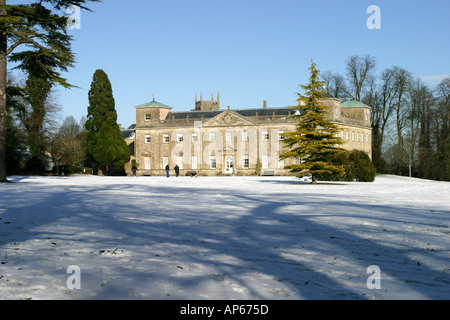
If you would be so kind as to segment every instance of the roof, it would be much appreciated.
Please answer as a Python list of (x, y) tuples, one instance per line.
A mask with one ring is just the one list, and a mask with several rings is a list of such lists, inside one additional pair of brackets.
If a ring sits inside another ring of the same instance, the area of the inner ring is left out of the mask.
[(153, 101), (143, 104), (140, 105), (135, 107), (136, 108), (167, 108), (172, 109), (172, 107), (166, 105), (158, 102), (154, 100)]
[(267, 108), (249, 109), (233, 110), (243, 116), (256, 116), (256, 112), (259, 116), (269, 116), (276, 115), (280, 116), (284, 115), (288, 115), (295, 112), (291, 107), (286, 107), (282, 108)]
[(371, 107), (361, 102), (354, 100), (349, 100), (347, 101), (346, 101), (341, 104), (341, 108), (367, 108), (371, 109)]
[[(271, 116), (274, 114), (279, 116), (282, 115), (288, 115), (294, 112), (292, 108), (288, 107), (282, 108), (268, 108), (246, 109), (241, 109), (237, 110), (233, 109), (230, 110), (240, 115), (245, 117), (256, 116), (257, 113), (259, 117), (260, 116)], [(179, 112), (173, 112), (169, 114), (168, 119), (174, 118), (175, 119), (185, 119), (188, 117), (191, 119), (212, 118), (220, 114), (226, 110), (217, 110), (215, 111), (201, 111)]]
[(173, 112), (169, 113), (168, 118), (171, 119), (171, 118), (178, 119), (185, 119), (188, 117), (191, 119), (212, 118), (223, 112), (224, 112), (224, 110), (221, 110), (217, 111), (193, 111), (177, 112)]
[(122, 137), (126, 140), (131, 140), (135, 138), (135, 130), (133, 129), (122, 129), (120, 130)]

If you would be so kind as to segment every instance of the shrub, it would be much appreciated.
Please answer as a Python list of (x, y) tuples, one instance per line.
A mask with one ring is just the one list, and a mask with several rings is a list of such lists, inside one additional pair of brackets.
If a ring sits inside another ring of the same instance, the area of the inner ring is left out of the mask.
[(258, 156), (255, 170), (255, 174), (258, 176), (260, 176), (261, 175), (262, 165), (260, 158)]
[(350, 151), (344, 151), (334, 156), (333, 163), (344, 168), (344, 173), (340, 175), (324, 175), (320, 177), (321, 180), (338, 181), (349, 181), (372, 182), (375, 180), (376, 171), (375, 167), (366, 152), (359, 150), (354, 150)]
[(354, 150), (349, 152), (348, 161), (346, 168), (346, 175), (347, 181), (355, 180), (362, 182), (372, 182), (375, 180), (376, 170), (371, 160), (366, 152), (359, 150)]

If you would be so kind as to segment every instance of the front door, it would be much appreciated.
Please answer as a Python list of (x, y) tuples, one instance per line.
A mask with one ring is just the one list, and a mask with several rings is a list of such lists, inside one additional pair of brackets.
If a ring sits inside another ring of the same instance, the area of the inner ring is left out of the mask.
[(225, 173), (227, 174), (231, 174), (233, 173), (234, 161), (234, 157), (232, 156), (225, 156)]

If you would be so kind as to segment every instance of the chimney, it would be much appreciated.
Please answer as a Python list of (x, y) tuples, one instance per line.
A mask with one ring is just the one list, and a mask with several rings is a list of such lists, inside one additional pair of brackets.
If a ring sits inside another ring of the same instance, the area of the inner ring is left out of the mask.
[(267, 109), (267, 100), (264, 100), (263, 103), (263, 109)]

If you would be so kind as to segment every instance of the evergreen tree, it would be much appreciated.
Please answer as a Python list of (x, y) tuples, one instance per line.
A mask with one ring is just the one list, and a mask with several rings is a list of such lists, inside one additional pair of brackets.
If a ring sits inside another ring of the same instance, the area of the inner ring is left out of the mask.
[[(37, 61), (51, 82), (57, 83), (67, 88), (71, 87), (62, 76), (59, 71), (67, 71), (74, 63), (74, 56), (71, 50), (71, 41), (72, 37), (67, 34), (67, 19), (64, 15), (62, 9), (72, 5), (76, 5), (84, 9), (87, 2), (96, 2), (100, 0), (43, 0), (25, 1), (21, 4), (7, 4), (7, 0), (0, 0), (0, 182), (6, 181), (6, 138), (7, 100), (6, 91), (7, 59), (16, 63), (19, 69), (29, 71), (29, 62)], [(22, 50), (16, 50), (19, 46)]]
[(29, 105), (29, 110), (24, 106), (22, 113), (22, 121), (26, 130), (29, 150), (30, 149), (31, 157), (37, 159), (45, 153), (45, 139), (44, 124), (47, 117), (48, 109), (48, 100), (53, 84), (50, 77), (46, 73), (45, 68), (41, 67), (41, 64), (39, 54), (30, 54), (30, 55), (24, 68), (28, 73), (28, 78), (27, 78), (23, 96), (26, 105)]
[(16, 86), (11, 78), (8, 78), (7, 83), (7, 96), (8, 102), (7, 107), (6, 130), (6, 160), (7, 174), (19, 173), (21, 154), (26, 151), (26, 138), (24, 132), (20, 128), (17, 120), (14, 114), (14, 109), (19, 108), (22, 90)]
[(117, 116), (111, 84), (106, 73), (102, 70), (97, 70), (94, 75), (89, 94), (89, 103), (87, 119), (85, 126), (89, 153), (93, 159), (97, 162), (99, 168), (104, 172), (109, 170), (109, 167), (122, 168), (130, 159), (130, 154), (129, 149), (125, 141), (121, 135), (119, 127), (117, 123)]
[(316, 68), (316, 64), (312, 62), (310, 69), (310, 82), (306, 85), (299, 85), (305, 91), (305, 95), (298, 94), (298, 106), (292, 108), (299, 111), (295, 117), (299, 120), (295, 132), (285, 133), (285, 142), (290, 150), (280, 155), (280, 159), (293, 158), (301, 158), (303, 163), (290, 165), (284, 167), (294, 173), (298, 173), (297, 177), (302, 177), (306, 172), (312, 175), (312, 183), (316, 183), (317, 179), (323, 177), (338, 174), (343, 174), (343, 167), (332, 162), (336, 155), (344, 150), (337, 146), (342, 143), (342, 140), (336, 136), (337, 131), (337, 127), (332, 123), (327, 120), (328, 107), (320, 103), (326, 98), (326, 92), (324, 88), (324, 81), (320, 81), (320, 71)]

